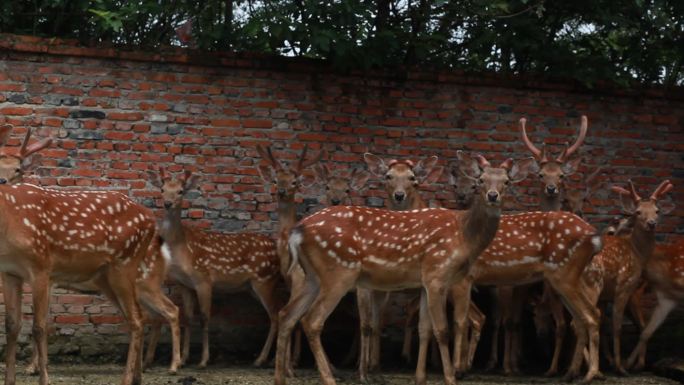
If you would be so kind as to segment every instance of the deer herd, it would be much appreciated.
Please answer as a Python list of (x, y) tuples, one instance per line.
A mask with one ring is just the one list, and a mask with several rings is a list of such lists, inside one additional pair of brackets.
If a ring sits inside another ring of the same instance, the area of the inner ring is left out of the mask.
[[(198, 187), (201, 177), (188, 170), (172, 175), (162, 167), (149, 172), (149, 183), (158, 189), (164, 212), (160, 216), (120, 192), (45, 188), (22, 182), (24, 175), (40, 163), (39, 151), (52, 145), (49, 138), (31, 144), (29, 129), (18, 151), (4, 147), (13, 129), (11, 125), (0, 126), (0, 212), (0, 266), (5, 304), (6, 354), (5, 384), (15, 385), (17, 343), (22, 317), (22, 293), (24, 282), (31, 287), (33, 306), (33, 355), (27, 371), (39, 375), (39, 384), (47, 385), (47, 323), (51, 286), (56, 285), (78, 291), (102, 293), (121, 311), (128, 325), (130, 342), (122, 385), (141, 383), (143, 367), (151, 365), (160, 333), (160, 322), (152, 325), (148, 346), (143, 358), (144, 321), (151, 316), (163, 317), (170, 326), (172, 346), (171, 374), (189, 361), (190, 326), (181, 333), (179, 308), (165, 293), (164, 284), (171, 281), (180, 292), (185, 322), (193, 319), (196, 300), (202, 329), (201, 368), (209, 362), (209, 333), (213, 290), (251, 290), (267, 312), (271, 324), (266, 340), (253, 365), (265, 365), (275, 341), (275, 385), (285, 384), (300, 356), (302, 331), (306, 336), (324, 385), (336, 384), (334, 370), (320, 339), (325, 322), (346, 294), (355, 292), (358, 307), (358, 375), (363, 382), (380, 366), (382, 326), (391, 292), (407, 292), (403, 356), (410, 361), (413, 329), (419, 331), (415, 383), (425, 385), (430, 341), (441, 364), (445, 384), (456, 384), (456, 378), (470, 370), (487, 313), (494, 322), (489, 369), (498, 366), (499, 328), (503, 326), (503, 369), (506, 374), (518, 373), (523, 344), (521, 327), (523, 308), (533, 301), (535, 323), (539, 330), (555, 329), (554, 349), (546, 375), (557, 374), (568, 323), (576, 336), (565, 378), (574, 379), (586, 366), (585, 382), (602, 376), (599, 367), (600, 350), (619, 374), (645, 366), (646, 343), (670, 312), (684, 297), (684, 241), (664, 245), (655, 241), (658, 221), (675, 207), (667, 197), (674, 185), (665, 179), (658, 186), (612, 185), (609, 189), (622, 205), (622, 215), (602, 233), (582, 216), (591, 195), (603, 185), (600, 168), (581, 178), (570, 178), (579, 170), (582, 158), (578, 153), (588, 132), (588, 119), (582, 116), (578, 138), (554, 157), (545, 147), (537, 148), (527, 135), (525, 118), (518, 124), (523, 143), (532, 157), (495, 161), (482, 155), (460, 151), (446, 173), (455, 197), (453, 209), (430, 207), (421, 197), (420, 187), (436, 183), (445, 170), (435, 155), (419, 161), (386, 159), (367, 153), (363, 157), (369, 171), (333, 169), (322, 161), (324, 151), (309, 156), (307, 145), (295, 162), (281, 162), (269, 145), (254, 148), (262, 160), (257, 169), (266, 183), (274, 185), (278, 224), (275, 234), (213, 232), (182, 222), (185, 193)], [(324, 208), (298, 221), (296, 197), (306, 185), (305, 170), (313, 166), (316, 182), (325, 187)], [(530, 175), (537, 176), (539, 192), (534, 209), (513, 213), (504, 212), (504, 202), (518, 196), (515, 187)], [(351, 206), (351, 192), (361, 189), (372, 176), (381, 180), (387, 195), (387, 208)], [(626, 361), (622, 361), (621, 330), (626, 309), (642, 330), (638, 344)], [(491, 288), (495, 306), (484, 313), (470, 298), (474, 287)], [(658, 302), (648, 320), (638, 303), (645, 287), (652, 287)], [(610, 332), (599, 333), (605, 315), (611, 315)], [(290, 292), (287, 305), (280, 302), (281, 289)], [(453, 315), (446, 313), (450, 302)]]

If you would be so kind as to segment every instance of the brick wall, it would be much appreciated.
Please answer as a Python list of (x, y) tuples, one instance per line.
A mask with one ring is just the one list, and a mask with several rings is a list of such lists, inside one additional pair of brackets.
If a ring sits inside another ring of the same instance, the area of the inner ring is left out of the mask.
[[(221, 53), (209, 54), (177, 49), (155, 52), (84, 48), (69, 41), (0, 35), (0, 121), (16, 125), (16, 132), (9, 144), (15, 147), (26, 127), (35, 127), (37, 135), (57, 138), (53, 146), (43, 152), (44, 158), (34, 181), (47, 186), (124, 189), (147, 206), (154, 206), (157, 193), (146, 179), (146, 170), (161, 164), (173, 171), (189, 169), (202, 175), (201, 192), (189, 198), (187, 214), (197, 225), (232, 231), (251, 230), (270, 231), (275, 227), (274, 200), (257, 173), (255, 144), (271, 144), (279, 157), (294, 160), (305, 143), (314, 148), (325, 148), (334, 167), (363, 167), (362, 154), (367, 151), (394, 157), (419, 158), (436, 153), (445, 165), (459, 149), (480, 151), (496, 158), (529, 156), (519, 139), (516, 121), (524, 115), (535, 141), (559, 146), (576, 134), (580, 114), (589, 115), (589, 133), (582, 151), (586, 159), (581, 170), (592, 170), (599, 165), (607, 167), (610, 182), (625, 182), (629, 177), (650, 189), (666, 177), (675, 183), (674, 202), (681, 202), (684, 192), (684, 89), (618, 89), (602, 84), (591, 90), (578, 84), (530, 78), (505, 78), (482, 74), (406, 71), (338, 73), (319, 61)], [(72, 339), (59, 339), (65, 335), (80, 335), (95, 356), (114, 345), (109, 335), (123, 336), (115, 310), (100, 298), (55, 290), (52, 303), (53, 340), (65, 341), (51, 352), (85, 354)], [(265, 315), (251, 298), (226, 298), (219, 311), (227, 319), (215, 329), (231, 331), (231, 326), (247, 327), (255, 355), (267, 328)], [(592, 196), (593, 220), (603, 220), (617, 209), (609, 194)], [(381, 205), (384, 193), (375, 179), (355, 197), (355, 204)], [(449, 189), (442, 185), (426, 186), (424, 195), (434, 203), (451, 206)], [(682, 205), (663, 222), (664, 234), (684, 233)], [(315, 186), (302, 193), (302, 211), (310, 211), (322, 189)], [(519, 194), (537, 194), (537, 184), (533, 178), (517, 190)]]

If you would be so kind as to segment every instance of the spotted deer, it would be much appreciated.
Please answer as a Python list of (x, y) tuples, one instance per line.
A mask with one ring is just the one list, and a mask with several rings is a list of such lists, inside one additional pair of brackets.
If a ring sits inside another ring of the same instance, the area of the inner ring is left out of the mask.
[[(205, 368), (209, 359), (209, 326), (211, 315), (211, 304), (214, 288), (232, 291), (237, 291), (251, 288), (268, 314), (270, 321), (270, 326), (268, 336), (260, 353), (254, 362), (254, 366), (260, 366), (265, 362), (271, 349), (277, 328), (277, 303), (274, 295), (276, 286), (280, 278), (280, 271), (275, 242), (268, 235), (257, 233), (222, 233), (204, 230), (182, 223), (181, 218), (184, 197), (186, 192), (195, 188), (200, 178), (187, 170), (178, 177), (174, 178), (167, 174), (164, 168), (160, 168), (159, 173), (150, 175), (152, 184), (160, 188), (165, 212), (160, 228), (160, 233), (166, 244), (169, 255), (169, 276), (182, 287), (183, 309), (188, 322), (193, 318), (195, 298), (198, 304), (202, 329), (202, 354), (199, 366)], [(186, 327), (183, 334), (182, 362), (186, 362), (189, 354), (190, 327)]]
[(0, 185), (0, 209), (5, 214), (0, 220), (3, 231), (0, 240), (0, 266), (4, 274), (4, 291), (6, 307), (7, 342), (5, 384), (15, 384), (16, 370), (16, 346), (20, 325), (22, 284), (27, 281), (32, 288), (34, 312), (33, 336), (38, 353), (39, 381), (41, 385), (48, 385), (46, 328), (50, 286), (52, 281), (69, 286), (77, 286), (81, 283), (93, 283), (119, 307), (126, 318), (131, 336), (126, 367), (121, 383), (125, 385), (141, 383), (141, 361), (142, 327), (139, 301), (135, 282), (138, 270), (143, 266), (150, 244), (157, 236), (154, 216), (150, 210), (134, 202), (121, 193), (112, 191), (61, 191), (43, 188), (28, 184)]
[[(451, 164), (448, 170), (448, 175), (449, 183), (453, 190), (456, 204), (455, 210), (467, 210), (472, 204), (477, 185), (472, 179), (467, 178), (462, 175), (460, 164), (456, 162)], [(484, 314), (474, 303), (471, 303), (468, 313), (468, 318), (470, 333), (468, 342), (467, 363), (467, 368), (471, 367), (484, 323), (486, 318)], [(413, 327), (418, 315), (420, 302), (420, 297), (416, 297), (409, 302), (406, 307), (406, 313), (404, 329), (404, 337), (402, 349), (402, 356), (407, 362), (411, 362), (411, 351)]]
[[(319, 162), (324, 153), (320, 151), (311, 158), (307, 160), (308, 145), (305, 145), (300, 156), (293, 166), (285, 164), (276, 159), (270, 147), (264, 147), (258, 144), (257, 151), (266, 163), (258, 165), (258, 170), (264, 182), (275, 184), (277, 206), (278, 226), (276, 230), (277, 238), (276, 242), (280, 271), (291, 293), (302, 289), (304, 283), (303, 272), (300, 268), (288, 272), (288, 267), (291, 259), (287, 244), (290, 232), (297, 220), (295, 196), (300, 190), (304, 183), (303, 171), (309, 167)], [(291, 358), (288, 351), (288, 375), (294, 375), (293, 366), (298, 362), (301, 350), (301, 334), (298, 328), (294, 339), (295, 345)]]
[[(539, 197), (539, 208), (543, 211), (552, 211), (567, 210), (563, 203), (576, 198), (577, 194), (565, 190), (565, 182), (568, 177), (576, 172), (581, 161), (581, 157), (572, 158), (584, 142), (588, 128), (588, 118), (582, 115), (579, 134), (573, 145), (567, 146), (557, 157), (549, 156), (544, 145), (541, 150), (534, 145), (527, 135), (525, 117), (519, 120), (522, 140), (537, 163), (538, 173), (542, 186)], [(504, 373), (519, 373), (518, 362), (521, 341), (520, 328), (524, 298), (528, 297), (529, 286), (518, 286), (510, 289), (499, 290), (497, 295), (505, 297), (497, 301), (505, 308), (499, 313), (508, 315), (500, 320), (494, 320), (495, 328), (502, 324), (505, 326)], [(566, 329), (565, 313), (558, 297), (552, 292), (550, 287), (545, 282), (542, 297), (546, 299), (539, 304), (548, 306), (555, 323), (555, 332), (554, 351), (550, 366), (545, 375), (550, 376), (557, 373), (557, 368)], [(497, 357), (492, 355), (488, 366), (492, 368), (496, 363)], [(491, 344), (496, 345), (497, 341), (493, 339)], [(492, 349), (492, 353), (496, 355), (496, 349)]]
[(434, 326), (434, 333), (439, 345), (445, 380), (448, 385), (455, 384), (447, 339), (448, 330), (445, 313), (446, 287), (466, 276), (475, 259), (489, 243), (496, 231), (501, 213), (501, 203), (507, 186), (522, 179), (527, 170), (524, 166), (509, 159), (495, 168), (481, 155), (469, 156), (459, 151), (459, 156), (471, 165), (470, 172), (478, 181), (477, 198), (471, 209), (464, 211), (425, 208), (417, 210), (399, 211), (362, 207), (338, 206), (327, 208), (300, 221), (290, 234), (289, 245), (293, 258), (291, 269), (299, 265), (306, 272), (304, 290), (296, 294), (281, 311), (276, 358), (275, 385), (284, 384), (287, 342), (290, 333), (300, 317), (324, 384), (331, 385), (335, 383), (320, 340), (320, 334), (325, 320), (344, 294), (354, 287), (361, 287), (387, 291), (409, 288), (421, 288), (420, 346), (416, 382), (420, 385), (426, 384), (425, 363), (428, 337)]
[[(383, 185), (388, 197), (386, 205), (389, 210), (400, 211), (428, 208), (427, 204), (420, 195), (419, 188), (420, 184), (431, 184), (437, 181), (444, 168), (437, 166), (438, 156), (430, 156), (416, 163), (410, 160), (402, 160), (392, 159), (386, 162), (381, 158), (371, 153), (364, 153), (364, 159), (371, 173), (383, 181)], [(389, 293), (377, 292), (360, 287), (357, 291), (357, 300), (359, 307), (362, 334), (359, 367), (359, 376), (362, 381), (367, 381), (367, 372), (379, 370), (381, 353), (380, 349), (381, 345), (380, 337), (382, 325), (382, 319), (389, 302)]]
[[(32, 129), (28, 129), (17, 155), (9, 154), (4, 146), (12, 129), (12, 125), (5, 125), (0, 128), (0, 143), (3, 147), (0, 156), (0, 184), (17, 184), (23, 182), (23, 177), (34, 167), (39, 164), (39, 157), (34, 154), (50, 145), (52, 140), (47, 138), (29, 145)], [(55, 283), (68, 286), (79, 286), (91, 290), (100, 288), (120, 309), (124, 310), (118, 301), (118, 294), (114, 294), (105, 278), (99, 278), (95, 280), (74, 282), (74, 280), (64, 279), (60, 276), (53, 276), (52, 279)], [(20, 292), (14, 292), (21, 278), (3, 272), (3, 282), (7, 282), (5, 289), (5, 295), (7, 299), (7, 319), (15, 320), (20, 311), (15, 302), (20, 300)], [(63, 227), (68, 235), (65, 239), (72, 238), (75, 234), (79, 234), (80, 240), (84, 242), (106, 236), (106, 234), (96, 235), (101, 224), (93, 224), (94, 229), (82, 229), (86, 224), (82, 222), (75, 222), (79, 230), (68, 229), (63, 225), (54, 229), (50, 225), (50, 230), (56, 231)], [(34, 343), (40, 337), (45, 337), (40, 335), (34, 337), (33, 352), (27, 372), (33, 374), (41, 374), (41, 383), (47, 375), (42, 368), (40, 362), (40, 347)], [(13, 359), (14, 355), (9, 349), (14, 350), (11, 342), (14, 325), (8, 321), (8, 360)], [(153, 260), (158, 259), (160, 243), (156, 236), (149, 244), (149, 250), (154, 250), (157, 256)], [(137, 269), (138, 274), (146, 266), (150, 266), (150, 252), (140, 263)], [(145, 290), (139, 290), (138, 295), (143, 304), (149, 295)], [(14, 360), (12, 366), (7, 374), (6, 382), (10, 377), (14, 378)], [(49, 223), (47, 214), (39, 215), (43, 224)], [(47, 235), (47, 230), (45, 230), (47, 242), (53, 242)], [(131, 238), (126, 243), (133, 243), (137, 241)], [(93, 211), (92, 206), (82, 213)], [(136, 224), (140, 222), (140, 218), (135, 217)], [(77, 254), (81, 251), (76, 248), (73, 253)], [(69, 212), (68, 216), (73, 217), (74, 212)], [(40, 312), (36, 312), (36, 321), (39, 316)], [(78, 269), (77, 265), (69, 267)], [(55, 212), (60, 208), (56, 205)], [(134, 320), (129, 315), (129, 321)], [(63, 218), (59, 221), (67, 221)], [(96, 204), (98, 199), (103, 200), (96, 197)], [(55, 194), (54, 190), (49, 190)]]
[[(468, 278), (461, 283), (453, 286), (451, 294), (454, 302), (455, 334), (454, 365), (458, 371), (464, 368), (464, 334), (466, 330), (465, 310), (469, 307), (469, 294), (473, 284), (505, 286), (547, 281), (562, 298), (582, 331), (578, 337), (584, 341), (588, 340), (592, 357), (597, 357), (598, 333), (598, 310), (574, 289), (578, 284), (582, 272), (592, 258), (601, 248), (601, 241), (595, 228), (572, 213), (548, 211), (550, 212), (533, 212), (511, 215), (503, 215), (494, 240), (476, 261)], [(584, 379), (592, 379), (598, 372), (598, 361), (593, 362)], [(572, 367), (571, 374), (580, 370)]]
[[(169, 371), (175, 374), (180, 363), (178, 309), (163, 293), (162, 287), (166, 272), (164, 259), (161, 252), (161, 244), (158, 239), (154, 239), (150, 244), (149, 252), (138, 269), (136, 280), (139, 299), (144, 308), (167, 319), (171, 327), (173, 341), (173, 358)], [(39, 164), (39, 157), (32, 155), (45, 148), (51, 144), (52, 138), (45, 138), (29, 146), (32, 130), (29, 128), (23, 141), (18, 155), (8, 155), (4, 146), (12, 129), (12, 125), (5, 125), (0, 128), (0, 145), (3, 146), (3, 151), (0, 155), (0, 182), (11, 184), (21, 183), (27, 173)], [(38, 350), (34, 344), (29, 365), (25, 371), (30, 374), (37, 374), (39, 369)], [(95, 291), (99, 289), (92, 283), (79, 283), (80, 290)], [(144, 366), (148, 366), (153, 359), (154, 347), (146, 352)], [(154, 345), (158, 336), (153, 333), (150, 346)]]
[(637, 370), (643, 369), (645, 365), (646, 348), (648, 341), (653, 334), (664, 321), (668, 315), (677, 305), (682, 303), (684, 299), (684, 238), (678, 238), (673, 243), (656, 245), (653, 254), (648, 260), (645, 267), (645, 275), (646, 279), (656, 293), (658, 302), (646, 326), (642, 331), (637, 345), (632, 352), (626, 362), (627, 367)]
[[(627, 236), (603, 236), (604, 249), (594, 257), (594, 262), (590, 264), (583, 277), (583, 283), (589, 298), (594, 304), (600, 300), (612, 302), (612, 319), (613, 363), (617, 371), (622, 374), (627, 374), (621, 362), (621, 330), (624, 312), (632, 295), (641, 283), (642, 272), (646, 269), (654, 250), (655, 244), (655, 232), (660, 214), (666, 214), (673, 207), (661, 204), (659, 209), (659, 200), (665, 196), (673, 187), (669, 180), (664, 180), (647, 199), (642, 199), (637, 192), (634, 184), (630, 181), (628, 190), (618, 186), (612, 186), (612, 190), (619, 194), (624, 210), (629, 217), (632, 227), (631, 233)], [(583, 347), (577, 346), (578, 351)]]

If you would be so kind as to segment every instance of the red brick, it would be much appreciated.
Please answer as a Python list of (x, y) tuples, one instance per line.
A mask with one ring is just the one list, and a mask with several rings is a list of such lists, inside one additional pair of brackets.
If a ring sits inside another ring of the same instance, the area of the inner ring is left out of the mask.
[(247, 128), (271, 128), (274, 126), (273, 125), (272, 121), (268, 120), (252, 119), (246, 119), (242, 120), (242, 127)]
[(85, 315), (59, 315), (55, 316), (54, 322), (60, 324), (84, 324), (88, 323), (89, 319), (88, 320), (89, 317)]
[(96, 325), (101, 324), (118, 324), (122, 323), (124, 320), (123, 316), (117, 315), (91, 315), (90, 317), (90, 321), (94, 324)]
[(0, 108), (0, 114), (5, 115), (15, 115), (24, 116), (29, 115), (33, 113), (33, 109), (32, 108), (20, 107), (3, 107), (5, 108)]

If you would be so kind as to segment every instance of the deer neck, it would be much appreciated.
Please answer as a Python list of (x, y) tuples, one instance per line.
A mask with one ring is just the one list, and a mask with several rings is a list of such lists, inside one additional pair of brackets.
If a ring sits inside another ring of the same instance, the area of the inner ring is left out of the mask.
[(640, 226), (636, 225), (633, 230), (629, 239), (633, 250), (635, 251), (644, 266), (646, 264), (652, 255), (655, 248), (655, 232), (645, 230)]
[(540, 207), (541, 211), (545, 212), (552, 211), (562, 211), (562, 190), (560, 193), (552, 197), (549, 196), (542, 192), (540, 195)]
[(167, 243), (172, 247), (185, 242), (185, 235), (181, 219), (181, 208), (171, 208), (165, 210), (164, 216), (162, 220), (160, 232), (163, 239)]
[(287, 230), (293, 227), (297, 221), (296, 214), (296, 205), (293, 199), (278, 199), (277, 215), (278, 215), (278, 233)]
[(469, 209), (465, 211), (463, 223), (463, 236), (470, 244), (470, 248), (475, 256), (479, 255), (490, 243), (495, 237), (498, 227), (501, 214), (501, 207), (496, 207), (488, 206), (481, 197), (477, 197)]

